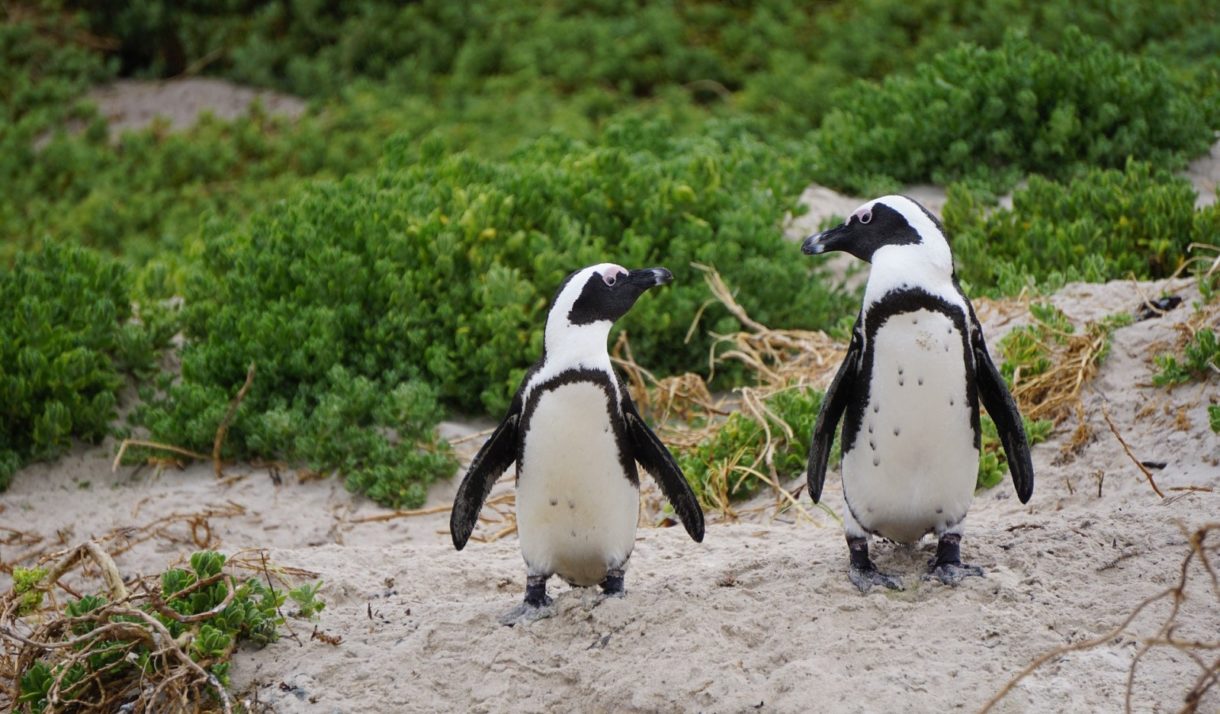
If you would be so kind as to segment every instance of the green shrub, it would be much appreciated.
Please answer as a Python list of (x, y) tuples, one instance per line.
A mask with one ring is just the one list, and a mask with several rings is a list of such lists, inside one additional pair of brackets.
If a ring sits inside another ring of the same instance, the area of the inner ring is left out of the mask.
[(1180, 361), (1178, 356), (1169, 354), (1159, 355), (1154, 359), (1160, 371), (1152, 379), (1157, 386), (1168, 386), (1182, 384), (1198, 380), (1206, 380), (1220, 373), (1220, 341), (1213, 330), (1205, 328), (1198, 330), (1185, 346)]
[(1009, 34), (996, 50), (966, 45), (943, 52), (908, 75), (892, 75), (879, 84), (859, 82), (838, 96), (838, 108), (827, 115), (815, 137), (819, 152), (818, 181), (859, 193), (877, 193), (901, 183), (966, 181), (1002, 189), (1027, 172), (1065, 178), (1081, 166), (1121, 168), (1130, 156), (1176, 168), (1207, 149), (1220, 114), (1214, 102), (1203, 104), (1158, 61), (1121, 54), (1110, 46), (1070, 30), (1059, 53), (1052, 52), (1017, 34)]
[[(802, 261), (774, 259), (794, 249), (779, 236), (778, 224), (795, 190), (793, 159), (729, 125), (702, 139), (674, 139), (667, 124), (627, 121), (610, 127), (598, 146), (553, 137), (535, 142), (503, 161), (434, 153), (435, 145), (425, 143), (420, 160), (406, 141), (388, 145), (384, 169), (373, 176), (313, 187), (255, 217), (241, 229), (217, 225), (186, 295), (182, 381), (141, 416), (159, 439), (203, 449), (252, 361), (259, 373), (225, 443), (233, 455), (302, 458), (346, 472), (353, 487), (371, 490), (395, 469), (404, 483), (428, 481), (392, 459), (367, 463), (368, 455), (388, 452), (355, 442), (348, 425), (404, 429), (386, 415), (406, 414), (415, 437), (423, 437), (437, 416), (424, 388), (412, 388), (392, 407), (395, 384), (414, 381), (435, 384), (445, 402), (468, 410), (502, 411), (529, 364), (539, 356), (546, 304), (564, 276), (578, 267), (609, 260), (632, 266), (666, 265), (678, 276), (674, 285), (644, 298), (623, 322), (640, 362), (661, 373), (703, 368), (709, 344), (705, 337), (684, 346), (679, 339), (708, 297), (692, 261), (718, 265), (729, 283), (742, 287), (741, 301), (762, 322), (814, 327), (838, 313), (842, 300), (823, 291)], [(720, 307), (708, 307), (702, 325), (722, 333), (737, 329), (736, 320)], [(418, 456), (428, 455), (431, 473), (440, 469), (426, 437)], [(386, 496), (382, 502), (416, 503), (423, 492), (417, 488), (409, 497)], [(352, 475), (350, 458), (360, 461), (366, 475)]]
[[(994, 422), (985, 412), (980, 418), (981, 439), (979, 468), (976, 483), (976, 490), (991, 488), (1001, 483), (1009, 473), (1007, 455), (1004, 451)], [(1030, 420), (1022, 416), (1022, 421), (1026, 434), (1028, 443), (1031, 447), (1046, 440), (1054, 430), (1054, 421), (1047, 419)]]
[(1028, 185), (1013, 192), (1013, 208), (993, 210), (962, 185), (952, 187), (942, 216), (953, 247), (958, 275), (975, 292), (989, 294), (1016, 294), (1029, 285), (1052, 291), (1068, 281), (1102, 282), (1121, 278), (1154, 279), (1171, 276), (1186, 259), (1191, 242), (1212, 242), (1220, 227), (1220, 208), (1215, 205), (1195, 211), (1195, 192), (1188, 181), (1146, 163), (1130, 161), (1123, 170), (1090, 169), (1070, 179), (1054, 181), (1031, 175)]
[(1220, 433), (1220, 405), (1209, 405), (1207, 409), (1208, 413), (1210, 427), (1213, 432)]
[(14, 471), (31, 460), (51, 458), (63, 452), (74, 438), (96, 443), (108, 433), (116, 413), (117, 395), (125, 373), (149, 371), (159, 346), (165, 343), (173, 329), (163, 310), (150, 306), (141, 312), (144, 324), (134, 320), (127, 271), (114, 260), (83, 248), (47, 243), (40, 252), (20, 254), (12, 268), (0, 267), (0, 323), (7, 326), (0, 334), (0, 490), (6, 487)]
[[(713, 436), (674, 454), (697, 496), (706, 507), (723, 507), (731, 500), (740, 500), (750, 497), (768, 483), (754, 472), (766, 474), (770, 469), (764, 462), (768, 432), (758, 420), (739, 410), (732, 413), (715, 431)], [(791, 387), (775, 392), (762, 401), (768, 412), (766, 419), (770, 431), (773, 465), (781, 483), (799, 476), (805, 471), (812, 432), (825, 393), (806, 387)], [(786, 438), (786, 429), (791, 430), (793, 439)]]
[[(159, 590), (152, 584), (153, 597), (174, 614), (195, 620), (184, 622), (159, 610), (148, 595), (136, 595), (133, 602), (110, 603), (104, 595), (89, 595), (67, 602), (61, 615), (72, 620), (70, 627), (55, 631), (61, 638), (77, 640), (72, 649), (49, 648), (45, 651), (60, 655), (23, 663), (26, 669), (14, 673), (18, 682), (17, 701), (26, 706), (21, 711), (47, 712), (52, 688), (58, 678), (60, 701), (74, 700), (87, 706), (132, 696), (132, 691), (151, 694), (153, 685), (182, 677), (181, 664), (165, 653), (176, 646), (185, 649), (185, 655), (216, 679), (213, 684), (193, 676), (183, 678), (192, 684), (178, 687), (176, 691), (218, 699), (213, 686), (229, 687), (230, 656), (240, 643), (264, 645), (277, 639), (285, 620), (277, 613), (286, 596), (255, 577), (244, 577), (224, 570), (226, 556), (216, 552), (202, 551), (192, 554), (189, 568), (173, 568), (161, 573)], [(314, 612), (325, 606), (316, 599), (316, 588), (303, 587), (291, 592), (305, 594)], [(125, 627), (91, 639), (88, 635), (102, 625), (122, 622)], [(159, 631), (145, 619), (151, 615), (174, 639), (165, 643)], [(233, 583), (232, 599), (222, 608), (230, 590), (223, 577)], [(214, 582), (199, 587), (210, 578)]]

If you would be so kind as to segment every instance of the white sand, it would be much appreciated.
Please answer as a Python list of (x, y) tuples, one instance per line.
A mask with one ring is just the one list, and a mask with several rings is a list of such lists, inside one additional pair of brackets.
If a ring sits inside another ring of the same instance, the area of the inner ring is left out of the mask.
[[(245, 515), (209, 519), (215, 546), (227, 553), (250, 547), (269, 546), (274, 561), (319, 572), (328, 606), (316, 626), (343, 641), (338, 647), (307, 639), (313, 625), (293, 620), (305, 646), (286, 638), (262, 651), (243, 651), (235, 658), (234, 684), (258, 711), (318, 712), (630, 710), (777, 711), (976, 710), (1021, 668), (1048, 649), (1096, 636), (1119, 623), (1140, 601), (1172, 584), (1187, 549), (1182, 530), (1220, 519), (1220, 492), (1168, 490), (1190, 486), (1220, 489), (1220, 441), (1207, 428), (1206, 404), (1220, 395), (1216, 379), (1168, 391), (1150, 386), (1150, 356), (1177, 338), (1173, 325), (1190, 316), (1189, 304), (1165, 316), (1118, 330), (1111, 355), (1084, 398), (1095, 437), (1071, 463), (1056, 463), (1071, 422), (1033, 452), (1038, 482), (1030, 505), (1020, 506), (1007, 483), (976, 497), (962, 556), (988, 572), (954, 589), (919, 581), (934, 542), (907, 548), (878, 543), (872, 550), (879, 565), (904, 577), (906, 592), (858, 594), (846, 578), (846, 549), (838, 525), (817, 510), (818, 526), (785, 515), (752, 523), (711, 522), (703, 545), (692, 543), (679, 528), (642, 528), (629, 569), (627, 598), (597, 603), (592, 593), (552, 582), (560, 613), (552, 619), (510, 629), (495, 622), (522, 597), (524, 573), (514, 537), (453, 551), (444, 514), (354, 525), (352, 519), (386, 511), (348, 494), (336, 479), (299, 483), (290, 471), (277, 486), (268, 471), (235, 465), (227, 473), (248, 475), (227, 485), (217, 484), (207, 464), (163, 471), (123, 469), (112, 475), (104, 448), (25, 469), (0, 499), (3, 524), (73, 543), (121, 526), (140, 526), (170, 512), (241, 504)], [(1056, 659), (1019, 686), (997, 711), (1113, 711), (1120, 708), (1128, 669), (1140, 640), (1155, 633), (1168, 610), (1158, 603), (1136, 621), (1131, 632), (1102, 647)], [(1184, 655), (1157, 650), (1143, 659), (1135, 685), (1137, 711), (1177, 711), (1198, 670)], [(1071, 285), (1053, 300), (1075, 320), (1091, 319), (1135, 307), (1138, 292), (1195, 294), (1185, 281), (1174, 284)], [(138, 546), (117, 559), (124, 572), (154, 572), (195, 549), (185, 526), (174, 526), (161, 538)], [(1196, 587), (1184, 607), (1179, 635), (1213, 639), (1220, 630), (1220, 604), (1210, 592)], [(1167, 463), (1154, 474), (1167, 499), (1157, 498), (1101, 419), (1102, 402), (1139, 459)], [(993, 310), (987, 327), (993, 345), (1010, 325)], [(837, 472), (827, 480), (826, 503), (842, 506)], [(446, 503), (457, 483), (434, 487), (430, 502)], [(1220, 698), (1214, 691), (1200, 711), (1216, 711)], [(5, 547), (1, 557), (11, 560), (23, 549)]]

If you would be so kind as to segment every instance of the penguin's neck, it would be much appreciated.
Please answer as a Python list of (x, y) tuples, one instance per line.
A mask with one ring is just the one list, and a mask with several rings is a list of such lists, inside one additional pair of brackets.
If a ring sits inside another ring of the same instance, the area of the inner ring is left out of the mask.
[(960, 301), (960, 294), (954, 281), (952, 259), (946, 244), (885, 245), (876, 250), (872, 256), (870, 273), (865, 290), (864, 305), (871, 305), (893, 291), (906, 289), (917, 288), (955, 303)]
[(581, 325), (573, 325), (566, 323), (555, 326), (548, 323), (544, 336), (545, 362), (549, 372), (552, 369), (561, 370), (581, 367), (598, 368), (608, 368), (610, 364), (607, 348), (607, 344), (612, 322), (607, 319)]

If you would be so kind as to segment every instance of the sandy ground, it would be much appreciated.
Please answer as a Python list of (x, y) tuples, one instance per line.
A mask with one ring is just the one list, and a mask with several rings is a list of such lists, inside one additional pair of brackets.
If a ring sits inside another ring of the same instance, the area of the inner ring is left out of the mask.
[[(495, 619), (520, 599), (525, 577), (514, 537), (453, 550), (446, 532), (447, 513), (359, 524), (357, 519), (387, 512), (346, 492), (335, 478), (300, 482), (294, 473), (230, 466), (231, 481), (218, 485), (208, 464), (178, 469), (110, 469), (110, 454), (99, 448), (24, 470), (0, 500), (0, 518), (8, 527), (71, 543), (169, 515), (212, 509), (209, 545), (227, 552), (266, 546), (275, 562), (318, 572), (328, 606), (315, 625), (343, 642), (338, 647), (307, 639), (315, 623), (292, 621), (304, 644), (286, 638), (261, 651), (243, 651), (235, 658), (235, 687), (257, 712), (490, 711), (775, 711), (976, 710), (1025, 665), (1049, 649), (1097, 636), (1120, 622), (1138, 603), (1173, 583), (1187, 549), (1184, 531), (1220, 519), (1220, 441), (1207, 428), (1206, 405), (1220, 395), (1216, 380), (1168, 391), (1150, 386), (1150, 356), (1172, 344), (1196, 294), (1186, 280), (1179, 283), (1071, 285), (1053, 300), (1078, 322), (1136, 307), (1139, 294), (1179, 293), (1188, 303), (1169, 314), (1117, 330), (1111, 355), (1084, 395), (1093, 438), (1071, 461), (1060, 455), (1072, 423), (1033, 450), (1038, 482), (1031, 504), (1020, 506), (1007, 483), (977, 496), (963, 548), (964, 557), (988, 572), (953, 589), (919, 580), (934, 542), (910, 548), (877, 543), (873, 553), (879, 565), (903, 576), (905, 592), (858, 594), (846, 578), (846, 550), (837, 523), (814, 509), (816, 523), (772, 512), (745, 523), (713, 518), (703, 545), (692, 543), (679, 528), (641, 528), (628, 574), (628, 597), (599, 603), (593, 593), (552, 582), (560, 614), (527, 626), (504, 628)], [(1128, 670), (1139, 642), (1155, 633), (1169, 610), (1160, 602), (1136, 620), (1130, 632), (1097, 649), (1058, 658), (1018, 686), (997, 711), (1112, 711), (1120, 708)], [(1143, 659), (1135, 683), (1136, 711), (1177, 711), (1198, 670), (1183, 654), (1157, 650)], [(194, 549), (189, 528), (180, 522), (118, 558), (125, 573), (155, 572)], [(1202, 587), (1190, 589), (1177, 634), (1211, 639), (1220, 628), (1220, 603)], [(1157, 497), (1101, 418), (1103, 403), (1139, 460), (1166, 463), (1153, 473), (1166, 498)], [(1025, 318), (1021, 312), (982, 310), (992, 341)], [(836, 472), (827, 481), (826, 502), (837, 511), (843, 505)], [(456, 486), (451, 482), (436, 485), (429, 502), (444, 505)], [(446, 433), (455, 437), (487, 425), (447, 424)], [(1202, 711), (1217, 711), (1220, 698), (1214, 691)], [(23, 548), (5, 547), (0, 557), (18, 559)], [(477, 439), (462, 444), (467, 457)]]
[[(560, 611), (555, 618), (509, 629), (495, 621), (521, 598), (525, 573), (513, 536), (454, 552), (447, 533), (447, 513), (360, 523), (388, 511), (347, 493), (337, 479), (301, 480), (297, 474), (237, 465), (218, 483), (209, 464), (111, 469), (113, 444), (26, 468), (0, 498), (0, 524), (41, 540), (0, 544), (0, 561), (18, 562), (31, 551), (152, 524), (172, 514), (205, 514), (206, 527), (172, 521), (116, 559), (126, 574), (158, 572), (203, 544), (227, 553), (264, 546), (275, 562), (316, 572), (328, 606), (315, 623), (291, 620), (303, 642), (286, 638), (262, 650), (243, 650), (234, 657), (234, 687), (252, 711), (294, 712), (537, 711), (976, 711), (1026, 665), (1045, 652), (1105, 634), (1144, 600), (1176, 582), (1191, 529), (1220, 520), (1220, 440), (1207, 427), (1206, 406), (1220, 397), (1217, 378), (1169, 391), (1151, 386), (1152, 356), (1174, 345), (1198, 292), (1183, 281), (1070, 286), (1052, 298), (1077, 323), (1136, 308), (1144, 295), (1182, 294), (1187, 303), (1165, 316), (1118, 329), (1110, 356), (1083, 395), (1092, 438), (1071, 458), (1061, 452), (1075, 425), (1070, 420), (1033, 451), (1038, 484), (1030, 504), (1019, 505), (1008, 482), (975, 497), (962, 556), (987, 571), (954, 589), (919, 580), (935, 544), (873, 546), (878, 566), (903, 576), (906, 591), (858, 594), (846, 577), (846, 549), (837, 522), (815, 509), (813, 521), (768, 511), (744, 523), (711, 515), (704, 544), (694, 544), (680, 528), (641, 527), (628, 573), (626, 598), (599, 602), (592, 592), (551, 583)], [(1001, 712), (1121, 711), (1128, 672), (1141, 642), (1157, 632), (1170, 610), (1166, 601), (1147, 608), (1128, 630), (1099, 647), (1055, 658), (1024, 681), (996, 708)], [(109, 106), (106, 89), (95, 97), (107, 117), (137, 124), (174, 105), (175, 126), (189, 124), (199, 109), (182, 109), (214, 89), (222, 95), (198, 106), (244, 109), (251, 97), (204, 82), (185, 98), (167, 98), (176, 85), (126, 88), (128, 99)], [(1199, 670), (1185, 654), (1161, 648), (1143, 657), (1134, 682), (1134, 711), (1178, 711)], [(1180, 638), (1213, 639), (1220, 630), (1220, 603), (1196, 570), (1178, 619)], [(814, 187), (805, 196), (814, 209), (789, 228), (793, 238), (812, 232), (826, 215), (846, 215), (862, 201)], [(1022, 312), (980, 308), (990, 343), (1029, 317)], [(1157, 464), (1152, 473), (1166, 497), (1157, 497), (1102, 417), (1103, 406), (1138, 460)], [(1191, 178), (1213, 199), (1220, 150), (1192, 165)], [(456, 490), (456, 479), (433, 487), (428, 505), (444, 507)], [(831, 473), (823, 497), (836, 512), (843, 506), (838, 474)], [(459, 438), (491, 424), (444, 424), (445, 435)], [(938, 189), (924, 186), (912, 192), (937, 211)], [(334, 646), (307, 637), (314, 626), (342, 642)], [(1220, 711), (1220, 692), (1212, 692), (1199, 711)], [(467, 459), (479, 444), (477, 437), (458, 447)], [(486, 536), (499, 528), (493, 522), (475, 533)]]
[(112, 138), (126, 131), (135, 131), (146, 127), (159, 117), (169, 122), (170, 130), (183, 130), (193, 126), (202, 114), (207, 112), (222, 120), (231, 120), (246, 114), (256, 100), (267, 113), (295, 118), (305, 111), (306, 103), (297, 97), (272, 91), (247, 88), (219, 79), (195, 77), (187, 77), (160, 81), (134, 80), (119, 80), (88, 92), (87, 99), (96, 105), (101, 116), (107, 120)]

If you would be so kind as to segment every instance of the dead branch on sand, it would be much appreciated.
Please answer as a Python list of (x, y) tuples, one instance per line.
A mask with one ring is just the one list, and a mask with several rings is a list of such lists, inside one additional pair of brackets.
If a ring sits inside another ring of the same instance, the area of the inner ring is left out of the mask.
[(1153, 490), (1160, 498), (1164, 498), (1164, 495), (1158, 487), (1151, 472), (1133, 453), (1128, 443), (1124, 440), (1111, 419), (1107, 409), (1103, 403), (1102, 410), (1102, 415), (1109, 428), (1119, 442), (1128, 457), (1144, 475), (1149, 484)]
[[(198, 549), (211, 549), (220, 545), (211, 528), (210, 519), (231, 518), (246, 514), (245, 507), (229, 500), (224, 505), (208, 507), (194, 512), (175, 512), (155, 519), (141, 526), (127, 526), (116, 528), (103, 535), (92, 540), (99, 547), (104, 547), (111, 556), (117, 556), (146, 541), (160, 539), (173, 543), (188, 544)], [(64, 551), (52, 552), (60, 543), (52, 543), (25, 552), (0, 562), (0, 572), (12, 572), (13, 567), (41, 564), (59, 556)], [(42, 536), (35, 536), (22, 542), (36, 546), (43, 542)], [(175, 532), (173, 526), (185, 526), (185, 532)]]
[[(314, 578), (318, 573), (269, 565), (264, 550), (238, 552), (222, 564), (213, 559), (217, 572), (209, 575), (192, 561), (192, 574), (178, 579), (185, 586), (167, 594), (162, 574), (124, 578), (110, 554), (96, 540), (47, 556), (45, 572), (34, 584), (14, 588), (0, 596), (0, 706), (8, 711), (139, 712), (232, 712), (235, 707), (222, 679), (239, 637), (273, 638), (286, 621), (278, 604), (275, 579), (284, 591), (291, 587), (288, 578)], [(59, 581), (74, 570), (80, 578), (91, 578), (87, 566), (93, 566), (105, 585), (108, 597), (86, 600)], [(264, 611), (273, 602), (280, 620), (249, 620), (254, 609)], [(245, 615), (237, 625), (227, 614), (235, 602)], [(77, 601), (67, 605), (57, 597), (57, 589), (68, 593)], [(266, 577), (267, 589), (259, 594), (257, 572)], [(287, 633), (301, 641), (289, 627)], [(242, 578), (233, 571), (247, 571)]]
[(1220, 682), (1220, 657), (1214, 657), (1220, 649), (1220, 640), (1207, 641), (1184, 639), (1175, 636), (1175, 630), (1183, 624), (1180, 616), (1188, 599), (1187, 588), (1193, 572), (1201, 571), (1208, 576), (1213, 601), (1211, 607), (1220, 606), (1220, 580), (1211, 558), (1220, 554), (1220, 543), (1206, 543), (1209, 534), (1220, 532), (1220, 522), (1205, 524), (1187, 536), (1189, 549), (1182, 562), (1177, 582), (1172, 586), (1145, 599), (1115, 628), (1095, 638), (1062, 646), (1041, 655), (1014, 677), (981, 708), (980, 714), (988, 713), (1023, 680), (1044, 664), (1072, 652), (1092, 649), (1112, 642), (1126, 631), (1135, 619), (1150, 606), (1167, 600), (1171, 609), (1153, 636), (1144, 638), (1131, 663), (1127, 678), (1124, 703), (1126, 712), (1131, 712), (1136, 672), (1141, 659), (1154, 648), (1168, 648), (1184, 654), (1199, 667), (1200, 673), (1190, 690), (1185, 694), (1180, 712), (1190, 714), (1196, 712), (1205, 694)]
[[(31, 627), (26, 621), (22, 597), (13, 589), (0, 598), (0, 634), (4, 648), (0, 655), (0, 693), (9, 698), (10, 711), (17, 711), (25, 675), (38, 665), (53, 679), (45, 693), (45, 706), (52, 711), (111, 712), (123, 707), (134, 712), (168, 711), (199, 712), (221, 710), (227, 714), (233, 711), (232, 699), (217, 677), (207, 669), (218, 662), (204, 658), (198, 662), (191, 657), (192, 630), (176, 639), (162, 622), (148, 613), (150, 593), (160, 593), (160, 585), (139, 580), (140, 594), (130, 594), (112, 558), (92, 540), (69, 551), (51, 568), (44, 582), (55, 583), (59, 576), (77, 567), (88, 556), (106, 576), (112, 599), (85, 613), (72, 615), (53, 601), (50, 609), (40, 612), (39, 623)], [(232, 582), (225, 605), (232, 600)]]
[(216, 479), (224, 478), (221, 450), (229, 428), (237, 410), (251, 388), (257, 365), (253, 361), (250, 366), (244, 383), (228, 406), (226, 413), (219, 424), (213, 442), (213, 447), (211, 456), (175, 445), (140, 439), (124, 439), (121, 443), (112, 465), (112, 472), (117, 471), (129, 447), (137, 447), (174, 453), (199, 461), (212, 460)]

